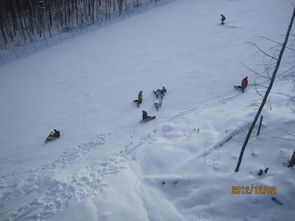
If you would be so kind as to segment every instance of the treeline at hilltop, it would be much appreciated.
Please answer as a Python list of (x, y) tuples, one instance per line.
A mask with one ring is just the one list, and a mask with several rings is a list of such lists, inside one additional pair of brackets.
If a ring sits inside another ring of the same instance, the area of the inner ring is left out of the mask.
[(45, 38), (50, 38), (57, 33), (70, 31), (74, 28), (83, 28), (92, 24), (99, 24), (112, 18), (112, 16), (121, 16), (149, 4), (155, 4), (166, 0), (0, 0), (0, 49), (6, 49), (9, 43), (16, 42), (23, 44), (27, 42), (32, 42), (35, 40)]

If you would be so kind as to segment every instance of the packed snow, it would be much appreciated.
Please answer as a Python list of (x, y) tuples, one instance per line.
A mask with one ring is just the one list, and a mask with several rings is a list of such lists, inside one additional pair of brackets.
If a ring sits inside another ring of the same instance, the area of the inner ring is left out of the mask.
[[(249, 42), (255, 43), (272, 55), (277, 55), (281, 47), (273, 41), (283, 42), (295, 3), (295, 0), (176, 0), (86, 34), (71, 39), (26, 57), (0, 66), (0, 139), (1, 143), (0, 168), (0, 220), (98, 221), (139, 220), (167, 221), (224, 220), (295, 220), (295, 168), (286, 168), (295, 147), (295, 106), (294, 29), (288, 44), (275, 84), (268, 102), (263, 111), (264, 118), (260, 135), (256, 136), (256, 127), (246, 149), (239, 173), (234, 172), (242, 144), (261, 100), (256, 92), (257, 86), (268, 86), (268, 81), (251, 72), (247, 66), (263, 75), (269, 58), (258, 52)], [(232, 194), (232, 186), (276, 186), (276, 194)], [(161, 107), (157, 112), (153, 105), (157, 100), (152, 91), (164, 86), (168, 89)], [(245, 76), (249, 76), (249, 86), (244, 94), (236, 90), (232, 86), (239, 84)], [(61, 131), (61, 138), (45, 144), (46, 136), (55, 128)], [(140, 123), (142, 110), (146, 110), (149, 115), (157, 115), (156, 119), (145, 123)], [(132, 102), (143, 89), (143, 103), (139, 108)], [(220, 25), (220, 13), (226, 16), (225, 25)], [(258, 176), (256, 172), (267, 168), (268, 172)]]

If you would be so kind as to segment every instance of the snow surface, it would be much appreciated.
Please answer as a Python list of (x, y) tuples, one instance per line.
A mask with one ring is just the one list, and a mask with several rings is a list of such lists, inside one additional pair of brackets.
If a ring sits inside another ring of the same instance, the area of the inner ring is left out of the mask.
[[(179, 0), (113, 24), (97, 31), (80, 36), (16, 61), (0, 66), (0, 138), (1, 142), (0, 169), (0, 220), (88, 220), (170, 220), (295, 220), (295, 170), (286, 166), (294, 150), (295, 118), (294, 52), (287, 50), (268, 104), (263, 110), (264, 120), (261, 135), (256, 137), (256, 128), (245, 152), (239, 174), (234, 172), (240, 150), (248, 128), (258, 107), (260, 99), (253, 84), (266, 84), (246, 68), (244, 64), (260, 72), (266, 59), (246, 42), (255, 42), (267, 51), (276, 44), (258, 37), (264, 36), (279, 42), (283, 41), (295, 2), (288, 0)], [(277, 186), (277, 195), (259, 194), (231, 194), (232, 186)], [(157, 112), (152, 105), (156, 100), (152, 91), (163, 86), (168, 90), (161, 109)], [(234, 90), (233, 85), (238, 84), (245, 75), (249, 76), (250, 86), (244, 94)], [(45, 144), (44, 139), (53, 128), (61, 130), (61, 139)], [(142, 109), (158, 118), (145, 124), (139, 124)], [(131, 100), (136, 99), (139, 90), (143, 90), (144, 101), (138, 109)], [(269, 167), (269, 173), (257, 177), (257, 170)], [(221, 12), (227, 17), (225, 26), (219, 25)], [(289, 46), (294, 48), (294, 29)], [(273, 202), (272, 197), (278, 199), (283, 205)], [(280, 47), (273, 47), (270, 52), (277, 52)]]

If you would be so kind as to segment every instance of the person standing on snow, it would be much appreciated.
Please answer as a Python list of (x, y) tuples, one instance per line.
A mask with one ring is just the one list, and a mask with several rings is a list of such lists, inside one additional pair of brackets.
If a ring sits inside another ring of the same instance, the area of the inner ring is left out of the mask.
[(222, 13), (221, 16), (221, 25), (223, 25), (226, 18)]

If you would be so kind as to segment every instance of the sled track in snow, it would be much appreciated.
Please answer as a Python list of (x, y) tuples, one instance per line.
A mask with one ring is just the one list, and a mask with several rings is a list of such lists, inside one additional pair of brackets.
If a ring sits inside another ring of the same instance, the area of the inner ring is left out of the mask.
[[(18, 221), (25, 220), (45, 220), (52, 216), (57, 212), (67, 207), (71, 199), (81, 200), (94, 194), (102, 189), (106, 185), (102, 180), (101, 176), (116, 171), (118, 162), (113, 163), (109, 159), (98, 165), (92, 165), (87, 169), (87, 173), (80, 172), (81, 174), (74, 175), (64, 180), (59, 178), (56, 172), (57, 169), (68, 168), (80, 157), (90, 152), (94, 149), (105, 144), (106, 135), (98, 135), (90, 141), (79, 145), (73, 148), (63, 152), (61, 156), (49, 165), (44, 165), (40, 168), (23, 172), (22, 174), (14, 173), (1, 177), (2, 183), (0, 187), (0, 218), (5, 221), (12, 220)], [(20, 205), (15, 205), (17, 201)]]
[(229, 101), (233, 100), (238, 97), (240, 93), (236, 93), (236, 94), (230, 96), (226, 96), (221, 98), (214, 99), (211, 101), (205, 100), (201, 101), (196, 104), (195, 104), (189, 108), (182, 111), (168, 118), (168, 120), (173, 120), (190, 113), (194, 112), (203, 108), (203, 106), (207, 105), (217, 105), (221, 103), (221, 104), (225, 104)]
[[(8, 221), (12, 220), (17, 221), (25, 221), (30, 220), (39, 221), (48, 219), (58, 212), (67, 208), (71, 200), (81, 201), (86, 198), (91, 198), (108, 186), (103, 177), (118, 173), (129, 166), (127, 158), (132, 157), (133, 152), (149, 140), (150, 135), (140, 138), (139, 141), (133, 141), (133, 138), (120, 152), (111, 154), (108, 158), (102, 161), (93, 163), (89, 166), (81, 169), (70, 176), (65, 178), (58, 174), (58, 170), (63, 171), (69, 170), (72, 164), (96, 148), (105, 144), (106, 136), (101, 134), (97, 136), (90, 141), (79, 145), (73, 148), (63, 152), (61, 156), (49, 165), (44, 165), (40, 168), (21, 173), (13, 173), (0, 177), (3, 181), (0, 187), (0, 216), (1, 220)], [(16, 206), (15, 202), (23, 202)], [(13, 212), (11, 208), (15, 208)], [(67, 175), (64, 171), (65, 177)]]
[[(120, 152), (111, 154), (107, 159), (99, 162), (95, 162), (88, 166), (77, 171), (69, 177), (65, 178), (57, 173), (60, 171), (71, 169), (71, 165), (88, 153), (97, 148), (105, 144), (106, 135), (100, 134), (88, 142), (80, 144), (73, 148), (63, 152), (62, 155), (49, 165), (44, 165), (40, 168), (28, 171), (21, 174), (17, 173), (9, 174), (0, 178), (4, 180), (0, 187), (0, 216), (1, 220), (8, 221), (12, 220), (17, 221), (25, 221), (30, 220), (39, 221), (48, 219), (58, 212), (67, 208), (71, 200), (81, 201), (86, 198), (91, 198), (108, 186), (103, 177), (118, 173), (124, 169), (128, 168), (128, 160), (133, 160), (134, 152), (141, 146), (150, 140), (151, 134), (143, 137), (138, 140), (131, 140)], [(24, 202), (17, 207), (14, 206), (15, 202)], [(10, 208), (16, 208), (12, 212)], [(68, 172), (63, 172), (66, 176)]]
[[(99, 147), (105, 145), (106, 135), (100, 134), (89, 141), (78, 145), (65, 151), (54, 161), (48, 165), (44, 165), (40, 168), (34, 169), (21, 174), (15, 173), (8, 174), (1, 177), (4, 181), (0, 187), (0, 218), (5, 221), (44, 220), (67, 208), (71, 200), (81, 201), (86, 198), (91, 198), (108, 186), (104, 179), (105, 176), (118, 173), (124, 169), (128, 168), (128, 161), (135, 159), (136, 152), (140, 146), (153, 141), (157, 128), (141, 138), (132, 136), (129, 143), (120, 151), (112, 154), (106, 159), (102, 161), (93, 163), (89, 166), (73, 173), (68, 177), (59, 176), (58, 172), (65, 170), (66, 171), (70, 169), (71, 165), (87, 154)], [(170, 121), (195, 111), (212, 102), (203, 101), (198, 104), (167, 119)], [(202, 154), (207, 155), (212, 150), (221, 146), (234, 136), (239, 133), (241, 129), (236, 129), (228, 134), (219, 142), (210, 147), (207, 151)], [(235, 98), (235, 96), (230, 96), (217, 101), (222, 103)], [(14, 206), (15, 202), (23, 202), (18, 206)], [(8, 208), (15, 208), (13, 211)]]

